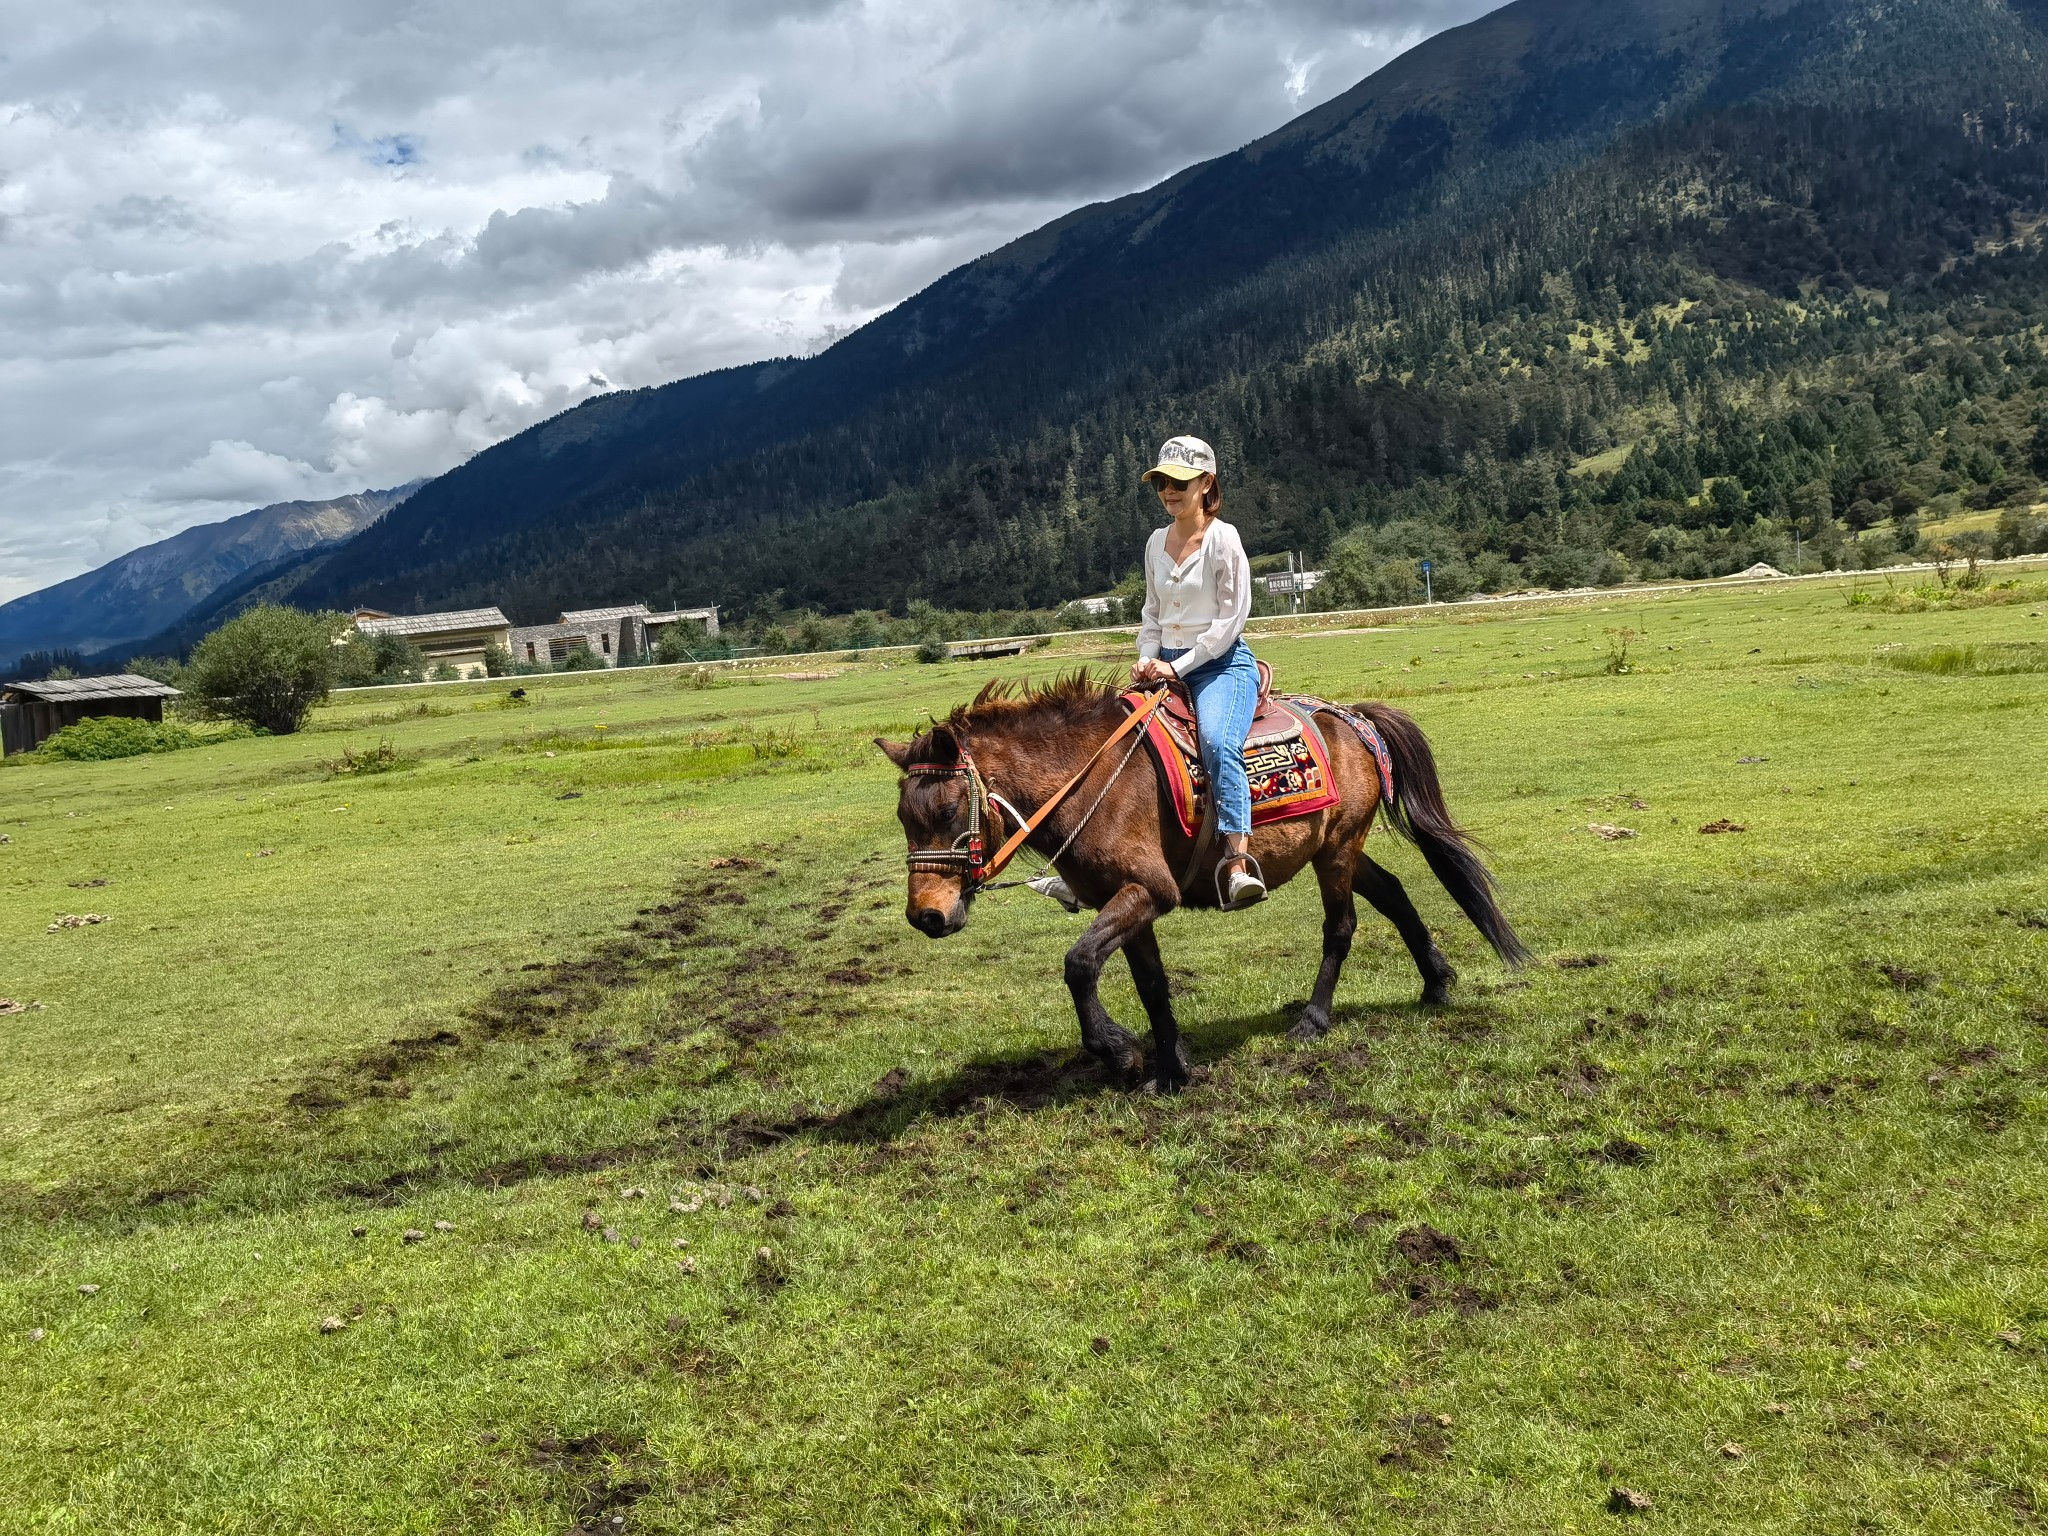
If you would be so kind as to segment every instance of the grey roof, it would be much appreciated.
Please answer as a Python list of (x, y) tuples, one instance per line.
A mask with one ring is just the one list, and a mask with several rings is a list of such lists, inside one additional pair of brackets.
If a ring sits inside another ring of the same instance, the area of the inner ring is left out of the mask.
[(357, 621), (357, 628), (365, 634), (409, 636), (480, 629), (509, 627), (509, 621), (497, 606), (483, 609), (400, 616), (381, 619), (362, 619)]
[(107, 676), (70, 679), (48, 679), (32, 682), (10, 682), (0, 686), (4, 690), (47, 702), (58, 702), (131, 697), (180, 697), (180, 690), (152, 679), (132, 674)]
[(720, 611), (715, 604), (706, 607), (681, 609), (664, 612), (649, 613), (644, 616), (651, 622), (670, 622), (682, 619), (695, 619), (715, 615)]
[(561, 613), (561, 621), (566, 624), (583, 624), (603, 622), (624, 617), (646, 618), (650, 612), (644, 603), (633, 604)]

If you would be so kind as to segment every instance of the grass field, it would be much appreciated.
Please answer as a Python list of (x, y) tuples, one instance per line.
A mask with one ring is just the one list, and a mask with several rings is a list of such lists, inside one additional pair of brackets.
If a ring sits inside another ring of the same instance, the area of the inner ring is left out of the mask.
[[(869, 743), (965, 698), (989, 666), (826, 665), (830, 678), (613, 673), (447, 688), (349, 695), (301, 733), (112, 763), (20, 763), (0, 772), (0, 991), (0, 1028), (0, 1530), (153, 1532), (980, 1531), (2017, 1531), (2048, 1522), (2048, 582), (1977, 608), (1897, 612), (1827, 584), (1469, 610), (1259, 640), (1286, 687), (1401, 702), (1433, 736), (1454, 808), (1488, 840), (1511, 913), (1543, 960), (1516, 976), (1496, 966), (1409, 849), (1375, 838), (1465, 975), (1456, 1006), (1430, 1014), (1391, 928), (1364, 925), (1325, 1042), (1284, 1041), (1320, 953), (1318, 898), (1305, 882), (1249, 914), (1176, 916), (1161, 929), (1200, 1081), (1168, 1101), (1110, 1090), (1080, 1054), (1059, 960), (1083, 923), (1023, 892), (987, 898), (962, 936), (934, 945), (905, 925), (893, 772)], [(1120, 659), (1103, 637), (1071, 637), (1008, 668), (1032, 675)], [(1127, 1024), (1141, 1015), (1120, 965), (1105, 998)]]

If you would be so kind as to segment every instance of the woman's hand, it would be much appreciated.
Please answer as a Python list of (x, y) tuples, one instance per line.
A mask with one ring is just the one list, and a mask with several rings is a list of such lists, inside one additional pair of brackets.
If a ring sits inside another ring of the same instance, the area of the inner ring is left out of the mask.
[(1156, 658), (1142, 658), (1134, 665), (1131, 672), (1132, 680), (1136, 685), (1151, 682), (1170, 682), (1178, 676), (1170, 665)]

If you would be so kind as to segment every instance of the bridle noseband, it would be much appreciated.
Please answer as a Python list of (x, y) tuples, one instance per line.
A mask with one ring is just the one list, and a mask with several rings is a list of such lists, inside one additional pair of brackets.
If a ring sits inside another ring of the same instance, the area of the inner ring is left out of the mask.
[(984, 834), (984, 804), (987, 808), (986, 818), (1000, 836), (1002, 823), (995, 796), (989, 791), (964, 741), (959, 746), (958, 764), (913, 764), (903, 771), (910, 776), (944, 779), (966, 778), (968, 791), (968, 828), (948, 848), (910, 849), (906, 861), (910, 871), (964, 877), (969, 895), (989, 880), (987, 841)]

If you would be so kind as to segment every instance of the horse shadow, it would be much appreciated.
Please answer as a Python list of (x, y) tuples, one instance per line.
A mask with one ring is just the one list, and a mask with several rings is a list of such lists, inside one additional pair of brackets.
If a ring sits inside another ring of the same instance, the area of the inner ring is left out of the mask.
[[(1032, 1114), (1113, 1094), (1132, 1094), (1138, 1090), (1076, 1046), (976, 1058), (940, 1076), (914, 1081), (902, 1066), (885, 1073), (859, 1102), (832, 1113), (800, 1114), (774, 1124), (742, 1118), (727, 1124), (725, 1151), (738, 1154), (794, 1139), (871, 1146), (892, 1144), (918, 1123), (979, 1117), (1000, 1109)], [(1305, 999), (1238, 1019), (1214, 1020), (1182, 1030), (1197, 1090), (1212, 1071), (1259, 1037), (1284, 1036), (1294, 1025)], [(1419, 1004), (1400, 1006), (1344, 1006), (1335, 1011), (1338, 1030), (1366, 1021), (1371, 1034), (1383, 1034), (1392, 1017), (1429, 1016)]]

